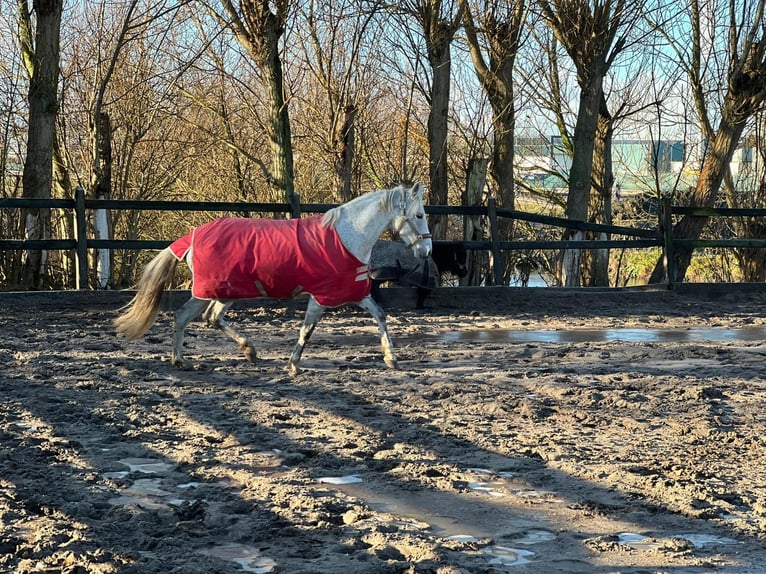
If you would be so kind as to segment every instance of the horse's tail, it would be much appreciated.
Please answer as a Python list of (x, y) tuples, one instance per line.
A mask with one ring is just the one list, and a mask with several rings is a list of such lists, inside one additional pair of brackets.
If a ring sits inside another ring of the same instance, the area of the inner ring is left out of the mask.
[(167, 248), (147, 264), (137, 285), (137, 292), (133, 299), (123, 308), (125, 312), (114, 320), (118, 335), (132, 341), (142, 337), (155, 321), (158, 314), (163, 292), (167, 289), (173, 279), (178, 261), (171, 249)]

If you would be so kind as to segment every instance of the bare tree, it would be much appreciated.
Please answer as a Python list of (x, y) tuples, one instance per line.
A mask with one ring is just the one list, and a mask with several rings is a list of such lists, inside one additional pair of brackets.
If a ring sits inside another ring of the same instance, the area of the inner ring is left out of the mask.
[[(431, 70), (431, 83), (427, 96), (430, 106), (427, 127), (429, 147), (429, 203), (448, 205), (448, 158), (447, 149), (451, 72), (451, 45), (456, 33), (463, 21), (464, 4), (456, 0), (406, 0), (400, 4), (405, 13), (415, 16), (423, 31), (427, 56)], [(430, 224), (431, 231), (436, 239), (446, 238), (447, 224), (446, 217), (432, 214)]]
[[(520, 42), (526, 11), (526, 0), (511, 2), (496, 0), (469, 4), (467, 0), (460, 1), (465, 17), (465, 31), (470, 53), (478, 79), (483, 87), (492, 110), (493, 139), (490, 172), (496, 186), (499, 206), (513, 209), (515, 203), (514, 180), (514, 145), (516, 114), (513, 77), (514, 65)], [(510, 221), (502, 218), (501, 239), (510, 240), (513, 230)]]
[[(17, 197), (22, 194), (21, 183), (23, 150), (26, 133), (26, 127), (20, 118), (25, 115), (27, 80), (20, 72), (23, 68), (18, 33), (18, 15), (14, 12), (7, 14), (3, 12), (0, 16), (0, 78), (0, 112), (2, 116), (0, 131), (0, 197)], [(0, 282), (18, 286), (20, 274), (22, 253), (14, 250), (0, 251)], [(0, 234), (4, 238), (19, 237), (18, 233), (21, 228), (20, 215), (17, 210), (0, 210)]]
[[(22, 0), (18, 2), (22, 51), (27, 68), (30, 72), (29, 97), (29, 118), (26, 155), (22, 179), (24, 198), (51, 198), (55, 126), (58, 101), (59, 47), (63, 0), (35, 0), (32, 11), (27, 0)], [(28, 252), (23, 271), (22, 280), (28, 288), (40, 288), (44, 286), (47, 252), (42, 250)], [(46, 208), (27, 209), (25, 216), (25, 237), (31, 241), (50, 238), (50, 210)], [(31, 16), (33, 10), (36, 16), (36, 21), (33, 27)]]
[(289, 202), (294, 197), (294, 168), (291, 129), (280, 49), (280, 39), (284, 33), (289, 14), (291, 0), (240, 0), (238, 9), (231, 0), (221, 0), (222, 13), (216, 10), (211, 2), (201, 0), (219, 20), (231, 30), (238, 41), (254, 61), (261, 73), (268, 98), (268, 127), (271, 155), (270, 185), (283, 195), (285, 201)]
[[(692, 206), (712, 207), (717, 200), (722, 183), (729, 172), (729, 164), (747, 123), (757, 111), (761, 110), (766, 99), (766, 47), (764, 11), (766, 0), (744, 3), (733, 0), (722, 4), (720, 13), (713, 12), (711, 4), (690, 0), (688, 10), (691, 39), (687, 27), (676, 29), (684, 35), (672, 38), (671, 44), (688, 75), (697, 112), (702, 136), (708, 143), (698, 180), (690, 199)], [(695, 239), (701, 236), (708, 218), (683, 216), (674, 226), (673, 236), (685, 239)], [(690, 264), (693, 252), (692, 248), (679, 248), (674, 251), (675, 282), (683, 279)], [(650, 282), (658, 282), (667, 276), (666, 261), (660, 257), (650, 278)], [(720, 21), (726, 22), (725, 37), (721, 38), (716, 32)], [(720, 76), (709, 77), (707, 70), (716, 71), (715, 62), (720, 63)], [(715, 117), (719, 121), (714, 128)]]
[[(572, 164), (569, 176), (569, 188), (566, 207), (567, 218), (585, 221), (588, 217), (589, 198), (592, 185), (593, 157), (600, 110), (603, 102), (603, 82), (607, 72), (617, 56), (625, 48), (627, 27), (635, 18), (641, 5), (627, 0), (598, 0), (588, 3), (577, 0), (537, 0), (541, 12), (557, 39), (566, 50), (576, 69), (577, 80), (581, 90), (576, 123), (572, 138)], [(563, 251), (561, 270), (563, 286), (580, 286), (582, 251), (573, 249)], [(585, 236), (579, 230), (567, 233), (569, 239), (578, 240)]]
[(347, 201), (352, 198), (355, 166), (360, 166), (356, 157), (357, 145), (357, 129), (360, 118), (366, 110), (366, 103), (373, 97), (371, 83), (379, 81), (379, 67), (372, 62), (378, 54), (375, 47), (380, 43), (381, 26), (371, 26), (380, 13), (380, 6), (365, 0), (347, 0), (329, 3), (310, 0), (297, 15), (300, 20), (296, 33), (301, 47), (300, 62), (294, 64), (295, 69), (304, 66), (308, 72), (300, 86), (305, 129), (301, 135), (317, 144), (319, 155), (313, 157), (314, 163), (326, 163), (328, 168), (324, 173), (333, 175), (335, 179), (331, 183), (336, 201)]
[[(758, 208), (766, 204), (766, 116), (762, 110), (754, 115), (753, 130), (745, 143), (745, 150), (753, 150), (748, 162), (743, 162), (737, 180), (731, 182), (731, 188), (724, 179), (727, 198), (727, 204), (733, 207)], [(742, 280), (750, 282), (762, 282), (766, 280), (766, 249), (748, 248), (738, 248), (733, 252), (742, 276)], [(766, 238), (766, 221), (761, 217), (742, 217), (740, 218), (731, 218), (736, 237), (758, 238)]]

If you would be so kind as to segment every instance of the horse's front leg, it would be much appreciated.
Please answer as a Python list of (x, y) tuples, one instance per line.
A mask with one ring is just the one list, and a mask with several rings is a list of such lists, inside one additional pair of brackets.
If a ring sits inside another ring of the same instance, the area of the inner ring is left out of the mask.
[(312, 334), (317, 323), (325, 311), (325, 307), (320, 304), (311, 296), (306, 310), (304, 322), (300, 330), (298, 339), (288, 363), (288, 370), (290, 375), (297, 375), (300, 371), (300, 363), (303, 350), (305, 346)]
[(381, 343), (385, 364), (392, 369), (399, 369), (398, 362), (393, 352), (393, 344), (388, 333), (385, 314), (382, 308), (373, 300), (371, 296), (367, 296), (357, 305), (371, 313), (376, 320), (378, 324), (379, 331), (381, 335)]

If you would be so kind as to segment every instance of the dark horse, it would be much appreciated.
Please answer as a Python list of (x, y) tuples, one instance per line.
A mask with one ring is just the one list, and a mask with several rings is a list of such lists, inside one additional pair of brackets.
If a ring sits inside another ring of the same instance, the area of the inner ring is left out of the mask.
[(417, 288), (417, 299), (416, 308), (423, 309), (425, 301), (432, 289), (439, 285), (443, 274), (451, 274), (460, 278), (464, 277), (468, 274), (467, 261), (467, 251), (463, 245), (455, 243), (445, 244), (434, 244), (431, 257), (425, 260), (413, 257), (410, 250), (403, 243), (395, 241), (379, 241), (374, 245), (370, 264), (370, 273), (372, 280), (372, 297), (379, 300), (379, 286), (385, 282), (393, 282), (405, 286), (413, 286)]
[(468, 272), (467, 259), (467, 249), (461, 244), (456, 243), (452, 244), (439, 244), (437, 243), (433, 245), (431, 257), (434, 261), (440, 273), (450, 273), (459, 278), (467, 277)]

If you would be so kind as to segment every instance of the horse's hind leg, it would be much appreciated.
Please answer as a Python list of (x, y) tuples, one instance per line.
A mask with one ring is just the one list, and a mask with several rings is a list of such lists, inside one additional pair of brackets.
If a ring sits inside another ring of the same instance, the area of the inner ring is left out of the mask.
[(312, 297), (310, 297), (305, 315), (304, 322), (299, 333), (299, 338), (293, 351), (288, 363), (288, 370), (290, 375), (297, 375), (300, 371), (300, 362), (303, 350), (310, 337), (313, 332), (316, 325), (326, 309), (321, 305)]
[(192, 297), (174, 313), (175, 325), (173, 341), (173, 347), (171, 359), (172, 364), (179, 367), (184, 367), (185, 365), (182, 355), (183, 351), (183, 347), (184, 331), (189, 322), (195, 317), (208, 305), (207, 301)]
[(232, 305), (233, 301), (224, 302), (222, 301), (212, 301), (206, 310), (204, 316), (209, 325), (222, 331), (237, 343), (248, 361), (253, 362), (257, 361), (257, 355), (255, 350), (247, 338), (242, 335), (230, 326), (223, 318), (224, 314)]
[(393, 352), (393, 344), (388, 333), (385, 314), (382, 308), (368, 295), (358, 305), (362, 308), (370, 312), (377, 321), (379, 330), (381, 337), (381, 343), (385, 364), (392, 369), (399, 369), (398, 362)]

